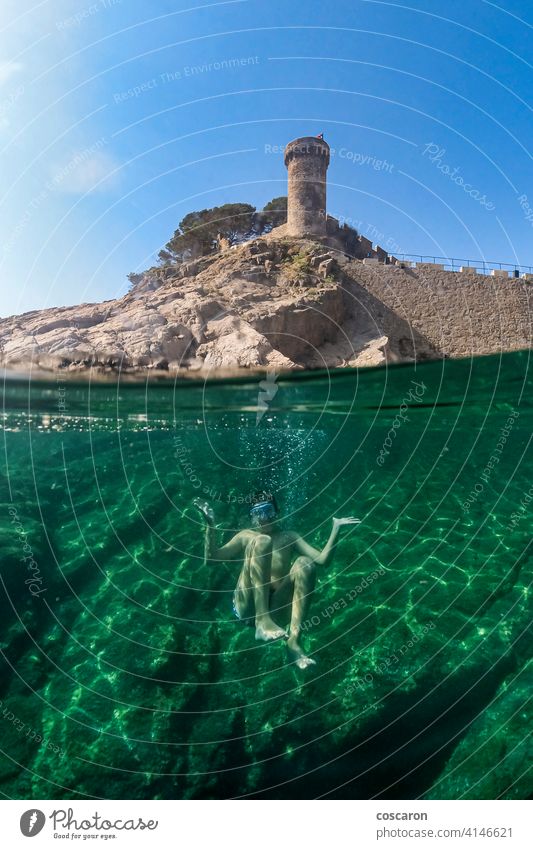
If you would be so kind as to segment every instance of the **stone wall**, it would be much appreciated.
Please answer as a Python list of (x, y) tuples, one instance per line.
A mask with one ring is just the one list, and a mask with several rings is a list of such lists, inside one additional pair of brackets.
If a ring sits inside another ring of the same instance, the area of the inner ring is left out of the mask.
[(351, 277), (423, 336), (441, 355), (453, 357), (487, 354), (530, 347), (532, 338), (532, 284), (523, 279), (490, 277), (477, 274), (446, 271), (428, 265), (423, 268), (408, 269), (391, 265), (350, 262), (345, 269)]

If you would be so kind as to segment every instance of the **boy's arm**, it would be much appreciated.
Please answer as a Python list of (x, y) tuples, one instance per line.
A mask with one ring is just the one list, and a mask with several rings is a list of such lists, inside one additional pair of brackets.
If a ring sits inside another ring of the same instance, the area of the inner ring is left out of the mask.
[(333, 518), (332, 523), (332, 529), (329, 537), (325, 545), (321, 551), (315, 548), (308, 543), (297, 534), (294, 534), (293, 543), (300, 554), (309, 557), (316, 565), (325, 566), (329, 563), (334, 553), (338, 539), (340, 528), (345, 525), (353, 525), (358, 524), (362, 521), (354, 517), (347, 517), (345, 518)]
[(204, 554), (206, 561), (230, 561), (238, 559), (242, 557), (244, 544), (244, 532), (240, 531), (225, 544), (220, 547), (216, 547), (216, 540), (215, 536), (216, 532), (214, 527), (206, 525)]
[(206, 503), (197, 498), (193, 503), (196, 508), (200, 511), (204, 519), (205, 525), (204, 550), (204, 563), (211, 561), (219, 561), (236, 559), (243, 554), (243, 531), (239, 532), (223, 546), (217, 548), (216, 541), (216, 532), (213, 509)]

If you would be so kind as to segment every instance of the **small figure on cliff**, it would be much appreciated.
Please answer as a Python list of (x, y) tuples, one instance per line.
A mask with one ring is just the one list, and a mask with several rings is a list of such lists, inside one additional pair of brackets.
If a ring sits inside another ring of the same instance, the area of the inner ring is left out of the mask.
[(217, 237), (217, 245), (219, 250), (222, 251), (229, 249), (232, 245), (231, 240), (224, 235), (218, 232)]
[(301, 626), (307, 614), (315, 585), (317, 568), (327, 566), (333, 557), (341, 526), (359, 524), (360, 520), (354, 517), (332, 518), (333, 526), (328, 540), (321, 551), (308, 544), (297, 532), (280, 529), (275, 498), (266, 492), (253, 496), (250, 517), (252, 528), (240, 531), (223, 546), (217, 548), (214, 514), (208, 503), (196, 498), (193, 503), (202, 514), (205, 522), (205, 561), (243, 562), (233, 599), (233, 609), (237, 618), (255, 627), (255, 639), (268, 641), (286, 638), (290, 657), (302, 669), (315, 664), (314, 660), (306, 655), (300, 643)]

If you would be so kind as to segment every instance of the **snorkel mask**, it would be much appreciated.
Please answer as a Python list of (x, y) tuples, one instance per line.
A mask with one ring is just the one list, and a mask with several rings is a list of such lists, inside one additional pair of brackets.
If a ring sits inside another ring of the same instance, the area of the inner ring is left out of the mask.
[(253, 523), (258, 525), (267, 524), (275, 519), (277, 515), (277, 511), (275, 506), (272, 501), (260, 501), (251, 508), (249, 512), (250, 517)]

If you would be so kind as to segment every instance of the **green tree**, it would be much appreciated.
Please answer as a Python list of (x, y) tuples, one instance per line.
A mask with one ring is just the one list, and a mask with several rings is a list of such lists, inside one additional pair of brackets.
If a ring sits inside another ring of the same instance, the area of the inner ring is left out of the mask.
[(255, 228), (259, 235), (270, 231), (277, 227), (287, 222), (287, 212), (288, 200), (286, 196), (280, 196), (269, 201), (261, 211), (255, 214)]
[(163, 263), (178, 263), (209, 254), (217, 249), (221, 236), (232, 245), (261, 235), (286, 222), (287, 218), (287, 196), (274, 198), (258, 213), (253, 205), (243, 203), (225, 204), (221, 206), (189, 213), (183, 218), (174, 234), (158, 256)]
[(179, 224), (178, 228), (159, 256), (163, 262), (180, 262), (195, 257), (207, 255), (217, 248), (219, 236), (228, 240), (232, 245), (252, 236), (254, 232), (253, 225), (256, 208), (248, 204), (238, 203), (224, 205), (187, 214)]

